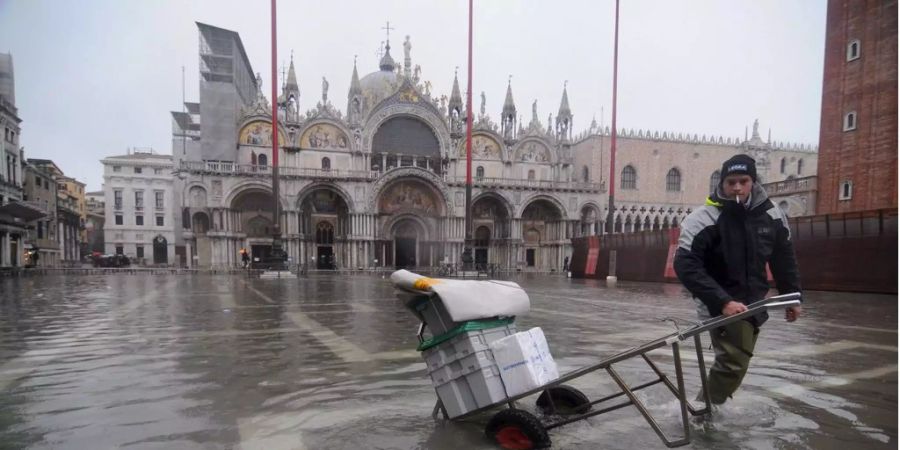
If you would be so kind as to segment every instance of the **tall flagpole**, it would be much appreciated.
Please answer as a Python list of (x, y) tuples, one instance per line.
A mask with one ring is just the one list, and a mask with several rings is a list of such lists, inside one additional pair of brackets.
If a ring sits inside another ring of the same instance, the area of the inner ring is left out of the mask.
[(468, 21), (468, 70), (467, 93), (466, 116), (466, 194), (465, 217), (465, 235), (464, 250), (462, 256), (463, 267), (465, 271), (473, 270), (472, 264), (473, 260), (472, 251), (472, 227), (471, 208), (472, 186), (472, 158), (471, 147), (473, 116), (472, 103), (472, 71), (473, 11), (473, 0), (469, 0)]
[(277, 51), (276, 0), (271, 0), (271, 45), (272, 109), (272, 181), (274, 202), (273, 235), (272, 253), (270, 259), (269, 269), (282, 270), (286, 256), (282, 248), (280, 225), (279, 174), (278, 128), (277, 103)]
[(617, 99), (617, 72), (618, 50), (619, 22), (619, 0), (616, 0), (614, 49), (614, 57), (613, 92), (611, 134), (611, 155), (609, 185), (609, 201), (606, 225), (607, 233), (611, 234), (615, 231), (614, 224), (615, 194), (615, 177), (616, 167), (615, 163), (617, 130), (616, 125)]

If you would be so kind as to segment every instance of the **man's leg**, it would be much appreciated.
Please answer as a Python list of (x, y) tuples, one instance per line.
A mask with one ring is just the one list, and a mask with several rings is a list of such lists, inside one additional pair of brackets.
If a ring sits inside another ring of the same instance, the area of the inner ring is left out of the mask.
[(722, 404), (738, 389), (748, 369), (759, 331), (750, 323), (744, 320), (710, 331), (710, 335), (715, 353), (715, 361), (709, 372), (708, 382), (711, 402), (715, 404)]

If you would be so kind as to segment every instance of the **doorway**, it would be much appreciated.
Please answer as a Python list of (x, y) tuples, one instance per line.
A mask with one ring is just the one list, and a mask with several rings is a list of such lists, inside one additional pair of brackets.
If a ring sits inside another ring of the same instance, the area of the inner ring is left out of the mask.
[(402, 237), (395, 237), (395, 266), (398, 268), (415, 267), (416, 263), (416, 238)]
[(526, 265), (529, 267), (534, 267), (535, 265), (536, 254), (535, 249), (526, 249)]
[(488, 262), (488, 248), (475, 248), (475, 263), (477, 268), (482, 268), (482, 269), (486, 267)]
[(318, 246), (317, 249), (317, 258), (316, 258), (318, 270), (333, 270), (336, 268), (335, 265), (334, 255), (332, 246)]
[(153, 239), (153, 264), (168, 264), (167, 241), (165, 237), (160, 235)]
[(265, 245), (260, 244), (256, 245), (251, 245), (251, 263), (256, 262), (262, 262), (266, 261), (271, 254), (272, 249), (272, 245)]

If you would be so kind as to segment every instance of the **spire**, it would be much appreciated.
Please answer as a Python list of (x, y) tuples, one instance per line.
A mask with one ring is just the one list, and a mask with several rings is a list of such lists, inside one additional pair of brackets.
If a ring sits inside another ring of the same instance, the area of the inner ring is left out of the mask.
[(502, 112), (502, 116), (505, 117), (510, 114), (514, 119), (516, 115), (516, 108), (514, 103), (513, 96), (511, 89), (511, 75), (510, 75), (505, 99)]
[(357, 67), (356, 55), (355, 54), (352, 74), (350, 87), (349, 91), (348, 98), (351, 98), (355, 95), (362, 93), (358, 74)]
[(558, 114), (558, 118), (561, 117), (565, 118), (571, 116), (571, 112), (567, 92), (567, 80), (564, 84), (564, 89), (562, 95), (561, 102)]
[(451, 96), (449, 102), (449, 111), (453, 111), (454, 107), (460, 112), (462, 112), (462, 105), (463, 105), (459, 86), (457, 73), (455, 71)]
[(285, 87), (285, 92), (292, 90), (299, 92), (299, 88), (295, 72), (293, 57), (293, 51), (291, 54), (291, 59), (286, 82)]
[(501, 115), (501, 133), (504, 139), (508, 144), (515, 140), (517, 131), (516, 128), (516, 110), (511, 89), (511, 81), (512, 75), (509, 76), (508, 86), (505, 98)]

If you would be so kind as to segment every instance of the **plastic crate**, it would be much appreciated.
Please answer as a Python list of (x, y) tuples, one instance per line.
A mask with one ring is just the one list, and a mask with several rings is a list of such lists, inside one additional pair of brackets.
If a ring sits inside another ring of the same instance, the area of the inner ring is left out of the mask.
[(486, 367), (480, 368), (468, 373), (463, 372), (456, 378), (435, 388), (449, 418), (454, 418), (474, 410), (504, 401), (507, 399), (503, 383), (499, 374), (499, 370), (495, 364), (491, 364)]
[[(426, 363), (429, 374), (451, 363), (481, 352), (488, 352), (490, 360), (493, 364), (493, 357), (490, 351), (490, 343), (516, 333), (516, 325), (509, 320), (505, 323), (495, 327), (462, 332), (454, 337), (422, 351), (422, 356)], [(468, 322), (463, 325), (463, 329), (474, 322)]]
[(414, 308), (421, 316), (424, 322), (433, 335), (436, 336), (446, 333), (462, 324), (459, 322), (454, 322), (450, 316), (448, 311), (439, 297), (435, 295), (431, 296), (417, 296)]

